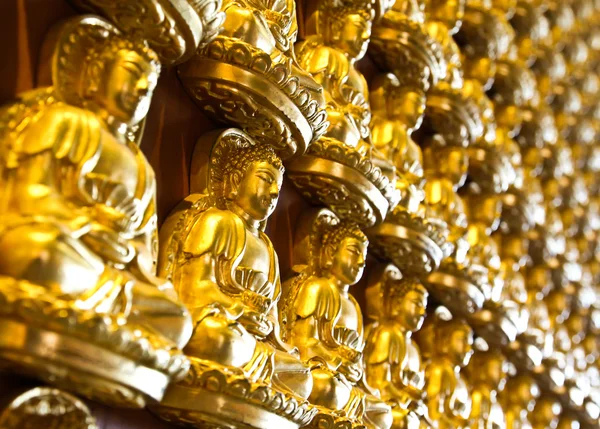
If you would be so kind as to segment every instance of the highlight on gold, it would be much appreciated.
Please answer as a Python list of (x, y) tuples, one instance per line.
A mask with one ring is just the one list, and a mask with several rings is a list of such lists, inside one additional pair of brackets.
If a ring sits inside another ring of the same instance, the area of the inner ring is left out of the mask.
[(0, 429), (163, 429), (169, 427), (236, 429), (517, 429), (593, 429), (600, 418), (600, 0), (50, 0), (1, 6), (0, 38), (8, 44), (0, 71)]

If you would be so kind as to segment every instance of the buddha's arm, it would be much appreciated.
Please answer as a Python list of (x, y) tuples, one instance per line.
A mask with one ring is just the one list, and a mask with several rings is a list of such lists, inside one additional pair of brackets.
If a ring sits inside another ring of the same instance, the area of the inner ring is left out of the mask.
[(478, 428), (482, 419), (486, 417), (483, 412), (483, 396), (480, 390), (474, 389), (471, 395), (471, 411), (470, 416), (471, 424), (471, 428), (476, 429)]
[(244, 247), (245, 237), (238, 236), (244, 232), (239, 230), (232, 213), (215, 209), (209, 209), (198, 215), (183, 245), (183, 250), (186, 260), (180, 265), (181, 275), (174, 279), (175, 287), (181, 299), (192, 312), (203, 312), (208, 307), (216, 307), (226, 311), (231, 318), (238, 318), (243, 312), (243, 305), (229, 292), (235, 289), (229, 272), (231, 261), (240, 255)]
[(370, 385), (380, 390), (383, 398), (392, 398), (401, 399), (406, 397), (406, 393), (402, 390), (404, 386), (400, 376), (404, 366), (406, 351), (405, 337), (394, 330), (384, 326), (380, 326), (379, 328), (374, 330), (368, 338), (365, 350), (365, 361), (368, 368), (367, 375), (367, 380)]
[(432, 362), (427, 369), (427, 383), (426, 388), (429, 414), (434, 421), (438, 421), (444, 419), (448, 409), (447, 405), (448, 397), (445, 384), (445, 372), (442, 366)]
[(92, 160), (99, 150), (102, 133), (102, 127), (94, 115), (84, 110), (65, 105), (56, 105), (47, 108), (39, 118), (29, 126), (20, 142), (9, 149), (8, 157), (17, 159), (18, 164), (16, 180), (11, 185), (20, 209), (24, 214), (34, 213), (38, 216), (48, 216), (66, 222), (72, 223), (71, 227), (76, 230), (82, 223), (82, 218), (89, 218), (93, 212), (87, 207), (88, 201), (81, 188), (81, 178), (93, 168)]
[(302, 285), (294, 302), (294, 326), (291, 344), (300, 348), (303, 359), (311, 359), (317, 357), (323, 358), (333, 369), (337, 369), (342, 361), (337, 351), (340, 346), (333, 335), (333, 326), (339, 315), (341, 308), (340, 299), (322, 279), (310, 279)]

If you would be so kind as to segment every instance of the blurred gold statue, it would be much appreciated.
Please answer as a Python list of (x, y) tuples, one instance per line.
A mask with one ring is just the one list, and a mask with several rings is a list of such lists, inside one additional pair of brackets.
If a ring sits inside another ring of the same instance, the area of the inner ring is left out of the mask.
[(317, 406), (321, 412), (311, 425), (318, 428), (320, 419), (340, 418), (380, 429), (389, 428), (392, 422), (392, 415), (389, 406), (382, 402), (364, 381), (363, 355), (364, 341), (364, 329), (362, 312), (356, 300), (349, 292), (349, 288), (360, 280), (365, 265), (368, 239), (355, 224), (338, 220), (330, 211), (321, 210), (306, 230), (298, 229), (297, 251), (306, 254), (307, 264), (297, 276), (286, 282), (286, 296), (281, 304), (284, 339), (299, 350), (302, 360), (310, 363), (312, 368), (313, 388), (309, 399), (310, 403)]
[(426, 362), (425, 379), (426, 402), (430, 417), (437, 425), (439, 429), (452, 429), (466, 428), (470, 426), (471, 403), (468, 387), (461, 371), (468, 363), (472, 354), (473, 332), (467, 323), (455, 318), (446, 321), (440, 316), (436, 315), (428, 327), (421, 330), (418, 336), (418, 343), (423, 349), (428, 351), (429, 358)]
[(470, 388), (471, 401), (470, 428), (475, 429), (485, 428), (488, 429), (504, 429), (506, 424), (503, 410), (497, 399), (498, 391), (502, 389), (506, 381), (507, 363), (506, 358), (498, 349), (492, 349), (484, 351), (477, 350), (473, 355), (469, 364), (465, 369), (466, 375)]
[(423, 404), (425, 377), (418, 346), (411, 339), (412, 333), (420, 328), (424, 320), (427, 302), (428, 292), (419, 282), (413, 279), (403, 279), (398, 269), (391, 264), (378, 276), (367, 290), (368, 314), (375, 321), (367, 326), (367, 338), (365, 350), (365, 360), (367, 380), (369, 384), (380, 391), (382, 399), (391, 404), (394, 418), (393, 428), (419, 428), (421, 424), (426, 425), (430, 424), (426, 408)]
[[(230, 129), (206, 137), (217, 137), (209, 160), (208, 195), (192, 194), (171, 214), (161, 229), (161, 250), (158, 272), (172, 280), (183, 301), (191, 312), (194, 323), (194, 334), (184, 350), (192, 362), (192, 375), (168, 390), (159, 412), (164, 418), (177, 421), (179, 415), (187, 410), (193, 411), (198, 422), (217, 420), (234, 424), (244, 418), (256, 425), (280, 418), (303, 424), (310, 420), (311, 411), (296, 408), (304, 406), (312, 388), (310, 369), (290, 353), (290, 349), (280, 339), (277, 306), (281, 291), (277, 256), (269, 239), (262, 230), (277, 204), (284, 170), (281, 160), (269, 145), (256, 142), (240, 130)], [(227, 387), (240, 382), (249, 383), (248, 391), (242, 396), (248, 415), (243, 417), (233, 409), (228, 413), (218, 409), (214, 401), (239, 401)], [(201, 375), (213, 371), (222, 374), (221, 397), (203, 384)], [(281, 396), (283, 404), (263, 404), (251, 391), (265, 389)], [(191, 389), (198, 390), (203, 399), (189, 406), (184, 399)]]
[(529, 414), (533, 412), (536, 399), (540, 393), (538, 385), (530, 374), (524, 373), (515, 376), (508, 379), (506, 386), (500, 395), (500, 402), (504, 411), (506, 419), (506, 429), (521, 429), (530, 428)]
[(188, 363), (178, 350), (188, 342), (192, 328), (188, 312), (178, 300), (171, 284), (153, 276), (157, 235), (155, 206), (156, 188), (154, 173), (145, 157), (129, 137), (147, 113), (161, 67), (156, 55), (144, 42), (125, 40), (112, 25), (101, 19), (88, 16), (71, 19), (54, 32), (55, 49), (52, 59), (52, 87), (34, 90), (22, 95), (20, 100), (0, 111), (0, 208), (0, 297), (5, 303), (0, 311), (0, 356), (15, 365), (71, 390), (118, 405), (143, 406), (146, 397), (160, 400), (169, 381), (183, 376)]

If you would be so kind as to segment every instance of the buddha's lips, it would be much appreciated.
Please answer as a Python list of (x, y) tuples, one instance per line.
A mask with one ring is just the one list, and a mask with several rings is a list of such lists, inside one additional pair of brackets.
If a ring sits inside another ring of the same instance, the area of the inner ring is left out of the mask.
[(273, 209), (277, 203), (277, 199), (266, 198), (266, 197), (262, 199), (262, 203), (265, 208), (269, 209)]

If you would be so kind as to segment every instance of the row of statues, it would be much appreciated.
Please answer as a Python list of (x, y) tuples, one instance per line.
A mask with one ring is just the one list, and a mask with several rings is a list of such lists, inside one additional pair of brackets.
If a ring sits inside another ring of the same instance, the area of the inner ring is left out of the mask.
[[(166, 422), (190, 427), (383, 429), (416, 428), (594, 428), (600, 416), (599, 336), (600, 216), (598, 177), (600, 5), (591, 0), (322, 0), (298, 3), (293, 0), (144, 0), (137, 19), (128, 19), (128, 3), (76, 0), (73, 5), (94, 15), (78, 15), (52, 29), (45, 42), (47, 86), (28, 91), (0, 109), (0, 370), (33, 376), (54, 387), (30, 390), (0, 414), (0, 427), (35, 427), (40, 408), (56, 410), (56, 427), (93, 428), (87, 407), (75, 395), (117, 407), (147, 408)], [(138, 146), (161, 67), (177, 65), (181, 83), (198, 108), (227, 127), (208, 131), (196, 144), (193, 164), (210, 152), (205, 176), (158, 227), (155, 172)], [(301, 214), (293, 232), (293, 273), (282, 273), (275, 248), (264, 229), (280, 198), (284, 176), (314, 208)]]

